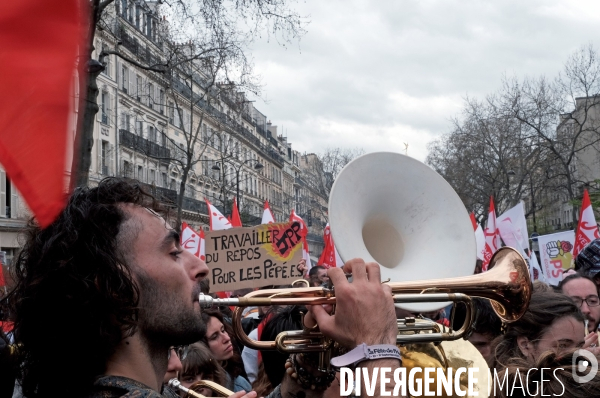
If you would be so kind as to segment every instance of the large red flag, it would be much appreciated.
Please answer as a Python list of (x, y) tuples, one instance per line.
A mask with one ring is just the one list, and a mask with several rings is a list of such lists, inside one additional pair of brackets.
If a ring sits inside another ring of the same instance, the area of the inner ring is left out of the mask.
[(584, 193), (580, 215), (578, 224), (573, 252), (574, 259), (582, 249), (593, 240), (600, 238), (600, 235), (591, 204), (590, 198), (587, 189), (583, 191)]
[[(0, 94), (0, 162), (36, 217), (42, 227), (49, 225), (63, 208), (66, 199), (65, 190), (66, 153), (68, 125), (71, 108), (76, 62), (85, 65), (84, 27), (80, 17), (85, 14), (80, 7), (87, 7), (87, 2), (79, 0), (63, 0), (58, 3), (45, 0), (0, 1)], [(76, 59), (83, 54), (83, 59)]]
[(231, 220), (230, 220), (232, 227), (242, 227), (242, 223), (241, 218), (238, 211), (237, 201), (235, 197), (233, 200), (233, 204), (231, 216)]

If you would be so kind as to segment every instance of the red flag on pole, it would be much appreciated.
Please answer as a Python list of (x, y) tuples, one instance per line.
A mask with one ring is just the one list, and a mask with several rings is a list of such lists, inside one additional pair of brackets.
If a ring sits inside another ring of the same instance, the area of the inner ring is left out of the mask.
[(306, 263), (307, 269), (312, 269), (312, 263), (310, 257), (309, 247), (307, 241), (306, 236), (308, 233), (308, 228), (302, 218), (295, 213), (295, 210), (292, 209), (289, 220), (291, 222), (297, 221), (301, 224), (301, 228), (303, 232), (301, 233), (303, 242), (303, 254), (302, 256)]
[(42, 227), (49, 225), (61, 211), (66, 201), (65, 189), (66, 185), (65, 176), (67, 155), (68, 125), (73, 103), (73, 85), (77, 62), (85, 67), (86, 59), (77, 61), (77, 57), (84, 54), (85, 33), (81, 7), (86, 7), (87, 2), (78, 0), (63, 0), (58, 4), (50, 1), (36, 0), (0, 1), (0, 114), (0, 161), (13, 183), (20, 192)]
[(488, 266), (492, 256), (499, 248), (501, 244), (499, 231), (496, 226), (496, 216), (494, 204), (493, 197), (490, 197), (490, 204), (488, 217), (485, 230), (484, 229), (485, 242), (485, 246), (483, 256), (483, 261), (482, 270), (487, 271)]
[(573, 257), (575, 258), (582, 249), (593, 240), (599, 239), (600, 235), (592, 208), (590, 198), (587, 189), (585, 189), (580, 214), (573, 251)]
[(323, 266), (327, 268), (335, 267), (339, 267), (343, 266), (343, 262), (337, 252), (332, 236), (331, 236), (329, 224), (327, 224), (324, 230), (324, 238), (325, 246), (321, 255), (318, 261), (317, 265)]
[(242, 224), (238, 209), (236, 198), (233, 199), (233, 204), (231, 216), (231, 223), (232, 227), (242, 227)]

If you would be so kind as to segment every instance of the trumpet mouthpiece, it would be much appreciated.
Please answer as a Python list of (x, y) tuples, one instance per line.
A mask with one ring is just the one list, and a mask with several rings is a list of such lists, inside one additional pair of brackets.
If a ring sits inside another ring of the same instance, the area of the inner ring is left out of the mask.
[(209, 308), (213, 306), (213, 302), (214, 300), (211, 296), (200, 293), (199, 296), (199, 303), (201, 308)]

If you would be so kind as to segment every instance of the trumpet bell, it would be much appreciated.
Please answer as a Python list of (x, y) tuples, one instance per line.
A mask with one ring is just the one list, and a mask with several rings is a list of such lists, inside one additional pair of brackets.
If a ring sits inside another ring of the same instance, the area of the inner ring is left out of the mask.
[[(344, 261), (357, 257), (380, 264), (382, 281), (389, 278), (393, 281), (408, 281), (459, 277), (473, 274), (476, 260), (476, 243), (469, 216), (460, 198), (449, 184), (438, 174), (426, 165), (410, 157), (396, 153), (380, 152), (367, 154), (355, 159), (344, 168), (335, 180), (329, 199), (330, 228), (339, 253)], [(428, 303), (424, 304), (401, 304), (402, 308), (415, 312), (426, 312), (445, 307), (448, 303)]]

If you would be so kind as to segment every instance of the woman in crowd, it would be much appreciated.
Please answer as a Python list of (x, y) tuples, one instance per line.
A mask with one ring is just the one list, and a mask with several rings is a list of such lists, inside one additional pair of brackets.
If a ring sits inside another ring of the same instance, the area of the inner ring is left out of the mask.
[(209, 349), (214, 360), (218, 361), (226, 371), (226, 378), (225, 387), (235, 392), (242, 391), (251, 391), (252, 387), (248, 380), (244, 377), (244, 367), (236, 344), (232, 338), (233, 334), (230, 325), (224, 321), (223, 315), (219, 311), (206, 309), (202, 313), (203, 319), (207, 326), (206, 332), (203, 341)]
[(568, 297), (562, 294), (551, 291), (545, 291), (536, 286), (532, 295), (529, 307), (521, 319), (515, 322), (506, 325), (505, 335), (500, 336), (494, 341), (495, 353), (495, 368), (499, 371), (506, 367), (512, 358), (520, 358), (532, 364), (544, 353), (550, 350), (558, 353), (583, 346), (584, 342), (584, 317), (577, 305)]
[[(179, 376), (179, 380), (183, 386), (189, 388), (195, 383), (202, 380), (204, 381), (209, 380), (221, 385), (225, 385), (226, 377), (225, 371), (216, 360), (213, 359), (212, 354), (208, 347), (202, 341), (189, 346), (186, 357), (182, 362), (182, 370)], [(206, 388), (193, 389), (207, 397), (213, 396), (212, 391)]]

